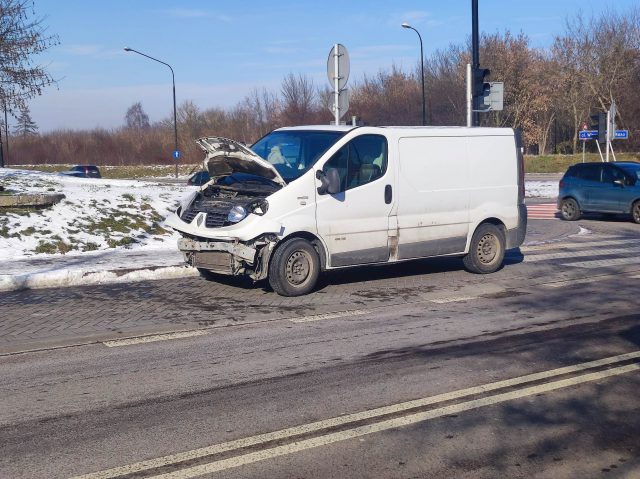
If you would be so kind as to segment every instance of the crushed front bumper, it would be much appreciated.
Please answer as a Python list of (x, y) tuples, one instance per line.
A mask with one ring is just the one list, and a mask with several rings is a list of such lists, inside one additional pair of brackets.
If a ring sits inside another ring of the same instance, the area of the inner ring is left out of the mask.
[(236, 241), (199, 241), (187, 238), (178, 239), (178, 247), (183, 254), (187, 263), (194, 267), (220, 274), (237, 276), (238, 275), (247, 275), (256, 281), (266, 278), (268, 261), (276, 243), (274, 238), (263, 237), (248, 243)]

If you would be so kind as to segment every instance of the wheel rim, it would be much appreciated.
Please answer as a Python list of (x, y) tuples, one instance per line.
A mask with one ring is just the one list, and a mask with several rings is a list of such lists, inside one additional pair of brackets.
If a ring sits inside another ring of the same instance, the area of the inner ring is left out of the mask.
[(640, 203), (638, 203), (634, 206), (633, 211), (633, 217), (635, 222), (640, 223)]
[(286, 266), (286, 276), (289, 283), (294, 286), (299, 286), (305, 282), (309, 278), (312, 268), (312, 260), (310, 254), (305, 251), (298, 250), (293, 252), (288, 258)]
[(489, 264), (493, 262), (496, 258), (498, 254), (500, 246), (498, 239), (495, 235), (491, 234), (485, 234), (478, 243), (477, 248), (477, 253), (478, 259), (481, 263), (485, 264)]
[(564, 217), (567, 218), (572, 218), (575, 214), (576, 210), (575, 206), (572, 202), (568, 201), (563, 203), (562, 208), (562, 212)]

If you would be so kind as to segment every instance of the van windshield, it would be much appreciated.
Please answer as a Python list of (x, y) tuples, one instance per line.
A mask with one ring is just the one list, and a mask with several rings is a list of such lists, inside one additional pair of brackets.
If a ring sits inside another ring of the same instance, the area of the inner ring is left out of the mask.
[(296, 179), (309, 170), (320, 157), (325, 152), (343, 136), (346, 132), (334, 131), (299, 131), (275, 131), (258, 140), (251, 148), (258, 155), (273, 165), (278, 172), (287, 183)]

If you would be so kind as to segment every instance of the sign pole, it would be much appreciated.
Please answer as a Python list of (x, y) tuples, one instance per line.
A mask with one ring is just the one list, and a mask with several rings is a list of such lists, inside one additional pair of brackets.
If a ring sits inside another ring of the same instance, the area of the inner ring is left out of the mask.
[(605, 161), (602, 153), (600, 145), (598, 140), (596, 138), (596, 144), (598, 149), (599, 155), (600, 153), (601, 161), (603, 162)]
[(610, 111), (608, 111), (607, 114), (607, 120), (606, 141), (606, 162), (609, 162), (609, 150), (611, 145), (610, 144), (610, 136), (611, 138), (610, 131)]
[(582, 155), (582, 162), (585, 163), (585, 150), (586, 140), (583, 140)]

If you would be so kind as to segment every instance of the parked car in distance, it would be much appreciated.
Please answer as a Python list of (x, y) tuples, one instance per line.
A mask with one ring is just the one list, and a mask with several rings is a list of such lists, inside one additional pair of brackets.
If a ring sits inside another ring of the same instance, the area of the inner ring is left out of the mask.
[(210, 178), (208, 171), (203, 170), (195, 173), (187, 180), (187, 185), (201, 186), (208, 182)]
[(580, 163), (570, 167), (561, 180), (559, 185), (558, 208), (564, 220), (573, 221), (580, 219), (584, 213), (630, 214), (634, 223), (640, 223), (640, 163), (630, 162), (617, 162), (605, 163)]
[(101, 178), (101, 174), (97, 166), (93, 165), (76, 165), (71, 167), (68, 171), (60, 172), (61, 175), (77, 177), (82, 178)]

